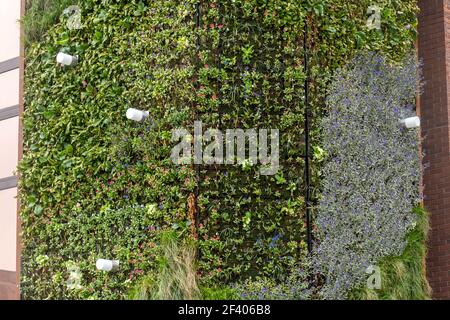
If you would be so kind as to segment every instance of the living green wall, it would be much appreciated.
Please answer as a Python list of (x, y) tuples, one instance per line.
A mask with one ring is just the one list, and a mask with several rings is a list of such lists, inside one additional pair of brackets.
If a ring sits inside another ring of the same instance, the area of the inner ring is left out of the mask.
[[(310, 71), (312, 144), (315, 151), (312, 168), (313, 198), (318, 196), (321, 174), (320, 132), (318, 124), (323, 114), (327, 85), (335, 69), (343, 65), (360, 50), (379, 51), (396, 61), (413, 50), (417, 27), (415, 1), (377, 1), (382, 10), (382, 30), (368, 30), (366, 25), (368, 1), (268, 1), (246, 0), (201, 2), (200, 28), (196, 28), (196, 1), (136, 1), (90, 0), (82, 2), (82, 30), (67, 30), (65, 16), (42, 34), (49, 21), (40, 22), (39, 36), (30, 37), (26, 52), (26, 63), (24, 131), (25, 137), (24, 158), (20, 165), (23, 242), (23, 267), (22, 290), (25, 298), (88, 298), (103, 299), (124, 298), (127, 292), (144, 274), (157, 272), (159, 237), (161, 230), (174, 230), (185, 238), (197, 238), (199, 276), (203, 286), (234, 283), (257, 276), (283, 281), (284, 276), (307, 262), (304, 216), (304, 168), (302, 136), (304, 132), (304, 107), (303, 84), (306, 76), (303, 64), (303, 40), (304, 22), (308, 21), (309, 31)], [(194, 120), (201, 120), (209, 128), (279, 128), (282, 149), (281, 170), (276, 176), (260, 176), (257, 166), (234, 166), (222, 168), (202, 168), (198, 173), (193, 166), (176, 166), (170, 161), (171, 130), (180, 127), (191, 129)], [(95, 270), (96, 258), (121, 259), (121, 272), (114, 274), (104, 274)], [(124, 119), (125, 110), (130, 107), (149, 110), (153, 121), (137, 124)], [(79, 55), (80, 63), (71, 69), (56, 66), (55, 57), (60, 50)], [(198, 187), (198, 215), (194, 229), (195, 194)], [(57, 12), (62, 2), (54, 1), (47, 4)], [(28, 24), (26, 33), (33, 36), (33, 24)]]

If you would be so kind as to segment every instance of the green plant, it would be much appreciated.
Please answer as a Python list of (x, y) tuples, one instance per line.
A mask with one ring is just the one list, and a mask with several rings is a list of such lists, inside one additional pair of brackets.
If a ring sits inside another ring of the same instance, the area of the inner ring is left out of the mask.
[(329, 156), (324, 166), (323, 192), (318, 209), (317, 226), (319, 243), (315, 248), (314, 259), (317, 264), (317, 271), (323, 274), (326, 278), (322, 293), (326, 299), (344, 299), (347, 292), (364, 281), (366, 269), (374, 265), (385, 256), (401, 254), (406, 244), (405, 237), (412, 227), (416, 217), (412, 212), (415, 205), (420, 201), (419, 187), (421, 172), (419, 147), (420, 143), (418, 129), (407, 129), (399, 124), (399, 120), (415, 116), (414, 103), (420, 87), (420, 72), (415, 56), (411, 55), (400, 63), (392, 63), (379, 54), (364, 53), (352, 60), (347, 66), (336, 72), (327, 101), (329, 112), (323, 120), (324, 149)]
[[(134, 2), (82, 1), (83, 29), (69, 30), (63, 22), (51, 28), (42, 42), (27, 47), (26, 90), (26, 111), (24, 116), (25, 154), (19, 168), (23, 174), (20, 184), (22, 195), (22, 217), (24, 237), (22, 290), (26, 299), (46, 298), (50, 299), (67, 298), (121, 299), (138, 278), (156, 268), (153, 235), (156, 229), (183, 229), (189, 222), (188, 198), (195, 187), (193, 169), (175, 167), (170, 161), (170, 128), (187, 122), (185, 113), (177, 107), (187, 105), (186, 94), (190, 93), (192, 84), (189, 79), (190, 66), (173, 69), (173, 73), (160, 75), (166, 64), (184, 63), (178, 56), (160, 55), (153, 73), (148, 71), (148, 51), (158, 53), (167, 37), (165, 29), (158, 33), (148, 32), (159, 24), (153, 15), (139, 16), (141, 6)], [(128, 122), (124, 115), (127, 108), (136, 105), (151, 105), (160, 112), (158, 126), (149, 132), (147, 124), (138, 125)], [(99, 254), (120, 258), (126, 267), (114, 275), (107, 275), (94, 271), (95, 259)], [(78, 262), (82, 273), (82, 291), (66, 290), (67, 269), (62, 262), (69, 260)], [(62, 69), (55, 65), (55, 56), (62, 49), (70, 51), (83, 57), (75, 69)], [(146, 7), (146, 11), (161, 10), (160, 15), (166, 16), (166, 10), (183, 9), (183, 5), (164, 2), (163, 7), (156, 3)], [(176, 39), (192, 32), (181, 17), (171, 23), (180, 23), (180, 28), (174, 27)], [(47, 262), (44, 268), (35, 268), (36, 256), (48, 256), (51, 263)], [(184, 58), (191, 56), (191, 47), (177, 53)], [(171, 107), (163, 97), (176, 95)], [(144, 131), (149, 133), (144, 142), (141, 135)], [(131, 229), (125, 229), (131, 220), (134, 224)], [(141, 209), (141, 203), (149, 204)], [(142, 57), (137, 64), (136, 57)]]
[[(37, 257), (33, 260), (26, 260), (26, 264), (31, 269), (25, 269), (22, 274), (22, 293), (28, 300), (37, 298), (34, 292), (38, 289), (41, 295), (49, 299), (64, 298), (87, 299), (85, 298), (106, 299), (123, 298), (125, 293), (129, 286), (139, 279), (144, 271), (154, 270), (157, 266), (156, 259), (158, 253), (156, 249), (157, 233), (153, 226), (157, 223), (158, 217), (154, 210), (155, 205), (141, 206), (129, 206), (119, 209), (113, 209), (106, 206), (95, 212), (86, 211), (80, 206), (75, 206), (71, 209), (74, 219), (69, 219), (64, 215), (52, 218), (51, 222), (47, 222), (45, 232), (50, 235), (45, 246), (32, 247)], [(120, 271), (111, 274), (97, 271), (95, 267), (96, 260), (102, 258), (120, 260)], [(73, 270), (76, 270), (76, 287), (67, 283), (73, 282)], [(48, 278), (46, 282), (39, 281), (45, 274)], [(31, 286), (32, 283), (38, 283), (38, 288)], [(47, 249), (56, 247), (57, 251), (51, 251)]]
[(204, 300), (239, 300), (240, 298), (238, 294), (235, 289), (227, 287), (204, 287), (200, 287), (202, 298)]
[(255, 279), (251, 278), (233, 286), (233, 288), (239, 295), (240, 299), (253, 300), (307, 300), (312, 298), (313, 291), (307, 278), (308, 274), (302, 270), (293, 267), (291, 273), (282, 281), (271, 278), (264, 278), (260, 277)]
[(142, 281), (130, 292), (129, 298), (136, 300), (188, 300), (199, 299), (201, 295), (198, 287), (195, 260), (196, 250), (193, 244), (185, 243), (179, 243), (179, 239), (174, 232), (168, 232), (161, 235), (159, 264), (158, 270), (153, 274), (146, 275)]
[(378, 264), (381, 271), (381, 290), (371, 289), (364, 286), (354, 290), (349, 294), (349, 299), (360, 300), (422, 300), (431, 299), (431, 290), (426, 278), (425, 261), (427, 250), (427, 236), (429, 229), (428, 213), (421, 207), (415, 207), (414, 212), (417, 216), (417, 222), (415, 227), (407, 236), (407, 245), (402, 255), (387, 257), (381, 260)]
[(60, 21), (65, 9), (71, 6), (80, 4), (81, 0), (26, 0), (26, 9), (25, 7), (26, 14), (23, 19), (22, 22), (25, 32), (25, 40), (27, 45), (44, 40), (45, 35), (47, 31)]

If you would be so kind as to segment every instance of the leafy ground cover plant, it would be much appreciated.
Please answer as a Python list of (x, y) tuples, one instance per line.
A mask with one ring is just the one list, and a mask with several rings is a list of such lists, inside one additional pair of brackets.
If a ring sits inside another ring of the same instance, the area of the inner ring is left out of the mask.
[(266, 278), (248, 279), (241, 283), (231, 286), (239, 295), (241, 299), (248, 300), (307, 300), (312, 298), (313, 291), (311, 287), (311, 283), (308, 279), (309, 274), (306, 272), (298, 268), (292, 268), (293, 270), (282, 282), (272, 278)]

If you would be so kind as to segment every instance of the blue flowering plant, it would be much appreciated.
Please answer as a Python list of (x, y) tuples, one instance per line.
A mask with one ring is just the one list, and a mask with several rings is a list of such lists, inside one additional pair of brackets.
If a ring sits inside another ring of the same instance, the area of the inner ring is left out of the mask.
[(328, 113), (322, 122), (323, 146), (328, 158), (323, 170), (322, 194), (317, 214), (317, 243), (313, 261), (316, 269), (325, 279), (320, 293), (324, 299), (344, 299), (350, 290), (364, 283), (367, 277), (366, 270), (385, 257), (401, 255), (405, 247), (407, 233), (415, 226), (416, 220), (413, 209), (419, 202), (419, 181), (421, 173), (418, 129), (407, 129), (400, 121), (405, 118), (415, 116), (414, 105), (416, 97), (420, 90), (420, 68), (413, 54), (400, 63), (392, 63), (382, 56), (374, 53), (365, 53), (356, 57), (344, 68), (337, 71), (331, 84), (327, 101)]

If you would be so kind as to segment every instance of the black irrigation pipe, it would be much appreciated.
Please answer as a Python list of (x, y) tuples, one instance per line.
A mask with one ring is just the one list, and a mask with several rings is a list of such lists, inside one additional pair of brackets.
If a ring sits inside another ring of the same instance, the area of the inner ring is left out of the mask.
[(222, 5), (220, 1), (219, 1), (218, 5), (219, 19), (218, 24), (222, 24), (222, 28), (219, 28), (219, 40), (217, 52), (218, 60), (218, 84), (217, 82), (218, 100), (219, 127), (221, 130), (222, 126), (222, 103), (221, 105), (222, 97), (222, 60), (221, 62), (222, 56), (222, 52), (223, 48), (222, 37), (223, 27), (225, 23), (225, 21), (223, 21), (222, 10)]
[(304, 69), (306, 73), (305, 78), (304, 86), (305, 102), (305, 144), (306, 148), (305, 163), (305, 181), (306, 185), (305, 192), (306, 216), (307, 238), (307, 242), (308, 252), (311, 253), (312, 251), (312, 236), (311, 213), (311, 198), (311, 181), (310, 170), (311, 172), (310, 163), (310, 126), (309, 119), (310, 121), (309, 98), (309, 83), (310, 79), (308, 59), (308, 47), (307, 43), (308, 39), (308, 26), (307, 15), (304, 22), (304, 37), (303, 41), (304, 59)]
[(232, 194), (224, 192), (221, 192), (220, 195), (216, 196), (208, 196), (208, 200), (217, 201), (221, 201), (225, 202), (224, 197), (222, 196), (227, 196), (228, 198), (232, 198), (234, 199), (229, 201), (234, 201), (237, 199), (248, 198), (246, 199), (254, 198), (258, 198), (264, 200), (270, 200), (276, 202), (277, 200), (282, 201), (287, 201), (292, 200), (292, 195), (285, 195), (285, 197), (280, 196), (266, 195), (252, 195), (241, 193), (243, 194)]
[[(200, 211), (198, 201), (200, 190), (201, 179), (200, 178), (201, 169), (199, 164), (194, 164), (195, 168), (196, 187), (194, 191), (194, 202), (195, 218), (194, 216), (195, 230), (197, 231), (199, 226), (200, 220)], [(200, 39), (200, 35), (199, 35), (201, 24), (201, 1), (196, 2), (196, 16), (195, 14), (197, 36), (196, 43), (196, 59), (198, 59), (197, 67), (199, 67), (200, 61), (199, 55), (201, 46)], [(199, 79), (197, 79), (196, 86), (196, 92), (198, 95), (199, 85)], [(198, 120), (199, 116), (198, 112), (196, 111), (195, 115), (196, 120)], [(199, 77), (199, 72), (197, 72), (197, 77)], [(199, 108), (195, 107), (195, 110)], [(197, 253), (200, 255), (200, 252)]]

